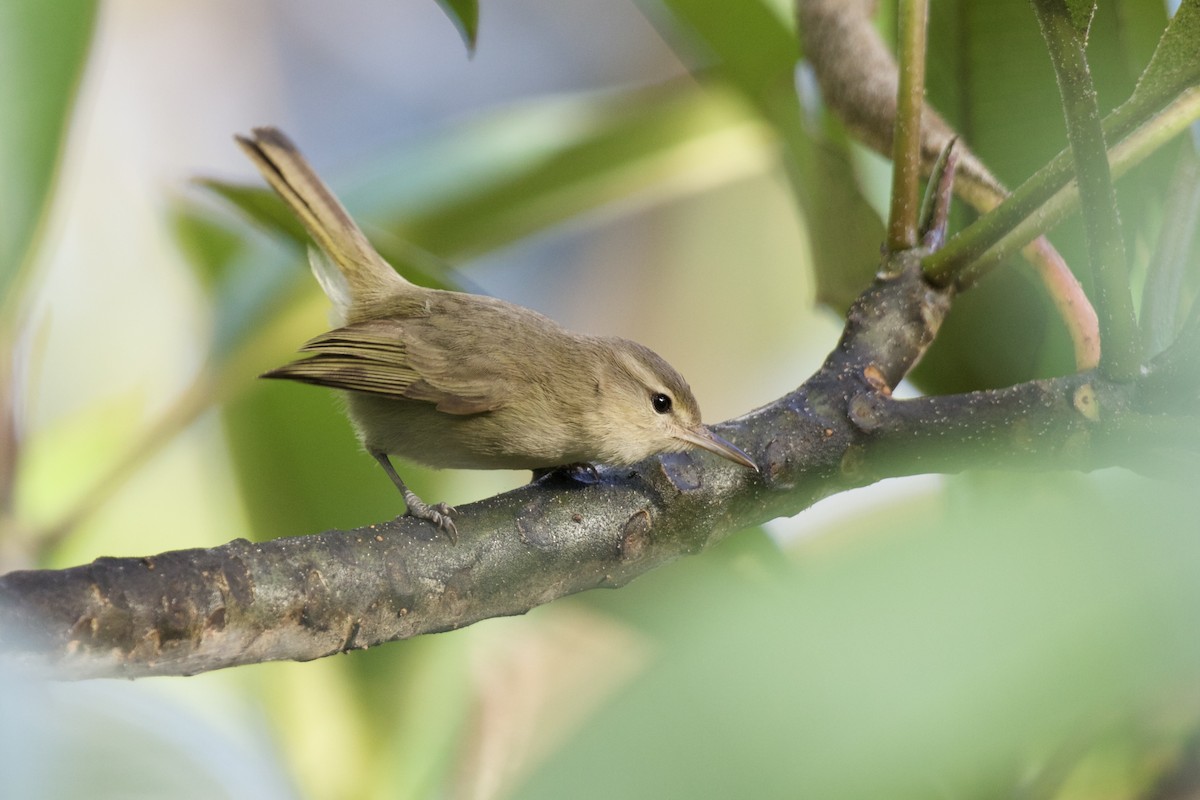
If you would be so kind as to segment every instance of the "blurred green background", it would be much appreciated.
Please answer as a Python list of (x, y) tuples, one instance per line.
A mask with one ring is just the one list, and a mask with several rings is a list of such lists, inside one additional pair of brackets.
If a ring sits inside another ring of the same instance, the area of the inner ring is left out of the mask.
[[(259, 181), (230, 138), (256, 124), (278, 124), (296, 140), (387, 254), (413, 277), (481, 290), (537, 309), (576, 329), (637, 338), (687, 374), (710, 422), (741, 414), (799, 385), (837, 340), (839, 310), (872, 275), (889, 181), (887, 164), (848, 141), (812, 92), (785, 2), (514, 0), (484, 6), (474, 56), (435, 2), (314, 2), (8, 0), (0, 9), (0, 276), (16, 438), (4, 444), (0, 571), (368, 525), (401, 510), (392, 486), (359, 448), (329, 392), (253, 380), (326, 326), (327, 307), (294, 240), (239, 213), (221, 192), (252, 205)], [(1200, 717), (1200, 558), (1194, 464), (1160, 463), (1161, 483), (1113, 469), (1092, 475), (987, 473), (894, 481), (846, 494), (609, 592), (590, 592), (514, 618), (307, 664), (269, 664), (180, 679), (60, 684), (0, 674), (0, 796), (405, 798), (412, 797), (1149, 797), (1160, 777), (1192, 750)], [(930, 35), (929, 96), (1003, 180), (1013, 186), (1063, 146), (1054, 78), (1027, 1), (934, 2)], [(1016, 262), (961, 299), (917, 377), (921, 389), (949, 392), (1069, 372), (1070, 346), (1031, 272)], [(1104, 110), (1127, 96), (1167, 19), (1158, 2), (1110, 2), (1099, 11), (1089, 45)], [(1119, 186), (1137, 281), (1155, 247), (1171, 176), (1186, 142), (1172, 143)], [(419, 494), (461, 504), (522, 483), (527, 474), (418, 471), (404, 469)], [(1085, 273), (1078, 223), (1068, 222), (1051, 237), (1073, 266)]]

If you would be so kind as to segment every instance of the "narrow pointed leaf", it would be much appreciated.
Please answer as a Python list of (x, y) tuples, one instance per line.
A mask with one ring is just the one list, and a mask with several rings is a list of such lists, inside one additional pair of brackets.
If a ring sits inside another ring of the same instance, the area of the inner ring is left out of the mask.
[(463, 39), (469, 53), (473, 54), (476, 48), (478, 30), (479, 12), (477, 0), (436, 0), (443, 10), (455, 25)]

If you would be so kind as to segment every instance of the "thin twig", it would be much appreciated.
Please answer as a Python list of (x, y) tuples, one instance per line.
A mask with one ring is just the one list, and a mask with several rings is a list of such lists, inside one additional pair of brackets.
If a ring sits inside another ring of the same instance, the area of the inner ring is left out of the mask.
[(1098, 315), (1080, 283), (1063, 258), (1043, 234), (1025, 245), (1021, 251), (1029, 263), (1033, 265), (1049, 296), (1065, 325), (1072, 342), (1075, 362), (1077, 371), (1093, 369), (1099, 364), (1101, 349)]

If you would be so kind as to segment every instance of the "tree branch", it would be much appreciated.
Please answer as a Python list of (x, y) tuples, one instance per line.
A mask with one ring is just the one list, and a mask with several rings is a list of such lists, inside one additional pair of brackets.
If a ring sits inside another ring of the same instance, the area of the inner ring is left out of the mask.
[(1121, 463), (1129, 449), (1127, 422), (1139, 407), (1137, 384), (1114, 384), (1089, 373), (993, 391), (905, 401), (891, 399), (891, 390), (929, 346), (950, 304), (950, 292), (928, 285), (920, 273), (921, 250), (889, 256), (876, 281), (851, 308), (842, 338), (819, 371), (791, 394), (716, 429), (751, 453), (764, 469), (758, 476), (706, 455), (673, 455), (647, 461), (635, 469), (601, 469), (596, 483), (581, 484), (557, 473), (520, 489), (459, 508), (457, 546), (420, 521), (405, 517), (378, 526), (252, 543), (241, 539), (213, 549), (176, 551), (146, 558), (107, 558), (66, 570), (21, 571), (0, 576), (0, 649), (11, 660), (67, 677), (179, 675), (268, 660), (306, 660), (460, 626), (490, 617), (517, 614), (565, 595), (598, 587), (615, 587), (685, 554), (696, 553), (740, 528), (798, 512), (825, 496), (887, 477), (922, 472), (955, 472), (974, 465), (1085, 469)]
[[(899, 88), (900, 69), (870, 21), (874, 3), (844, 0), (798, 0), (798, 27), (806, 56), (811, 63), (829, 107), (862, 142), (885, 156), (894, 153), (893, 131), (899, 118), (897, 97), (905, 92)], [(1098, 364), (1100, 345), (1096, 315), (1080, 285), (1061, 256), (1044, 236), (1029, 236), (1020, 243), (1030, 242), (1022, 251), (1044, 285), (1061, 316), (1074, 347), (1077, 367), (1081, 372)], [(997, 180), (957, 134), (928, 103), (922, 103), (920, 133), (922, 170), (929, 171), (940, 154), (956, 139), (955, 151), (959, 161), (955, 186), (956, 193), (982, 214), (996, 208), (1008, 195), (1007, 189)], [(960, 290), (966, 287), (960, 280), (957, 285)]]

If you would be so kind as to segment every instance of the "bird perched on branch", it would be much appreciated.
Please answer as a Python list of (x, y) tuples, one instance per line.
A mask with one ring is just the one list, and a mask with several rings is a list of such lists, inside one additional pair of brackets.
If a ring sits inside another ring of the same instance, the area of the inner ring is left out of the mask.
[(539, 470), (577, 464), (629, 465), (656, 454), (700, 447), (754, 470), (758, 468), (747, 454), (703, 425), (697, 401), (683, 377), (655, 352), (631, 340), (574, 333), (532, 310), (491, 297), (419, 287), (403, 278), (376, 252), (355, 222), (287, 137), (275, 128), (259, 128), (236, 141), (309, 232), (317, 248), (309, 248), (312, 268), (344, 326), (314, 338), (300, 348), (307, 356), (263, 375), (344, 390), (349, 414), (363, 447), (375, 458), (404, 496), (409, 514), (430, 521), (454, 539), (456, 532), (449, 505), (428, 505), (406, 486), (390, 462), (389, 454), (439, 468)]

